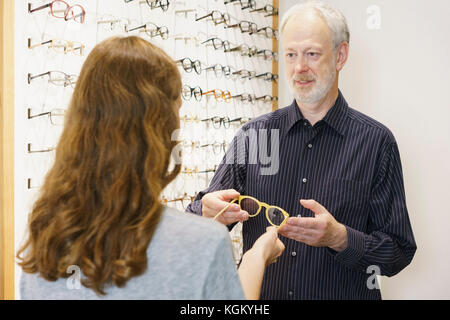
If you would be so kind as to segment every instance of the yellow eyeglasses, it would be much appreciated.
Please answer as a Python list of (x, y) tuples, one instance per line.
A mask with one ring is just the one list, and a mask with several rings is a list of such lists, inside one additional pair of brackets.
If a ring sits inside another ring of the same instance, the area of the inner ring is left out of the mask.
[(215, 216), (212, 220), (215, 220), (233, 204), (237, 201), (240, 208), (248, 212), (250, 217), (255, 217), (260, 213), (262, 208), (266, 208), (266, 217), (269, 223), (273, 226), (278, 228), (282, 226), (288, 221), (289, 215), (286, 211), (281, 208), (277, 206), (270, 205), (266, 203), (260, 201), (250, 196), (240, 196), (234, 199)]

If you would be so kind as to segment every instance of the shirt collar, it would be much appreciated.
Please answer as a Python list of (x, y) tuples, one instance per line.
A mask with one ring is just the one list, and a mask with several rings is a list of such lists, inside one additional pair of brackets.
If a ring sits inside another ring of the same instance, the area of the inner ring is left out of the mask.
[[(332, 108), (330, 109), (322, 120), (341, 135), (344, 136), (346, 129), (345, 123), (348, 105), (340, 90), (338, 96)], [(289, 132), (295, 124), (299, 121), (306, 121), (306, 119), (301, 112), (299, 108), (294, 98), (294, 100), (290, 106), (288, 106), (287, 118), (285, 126), (285, 133)]]

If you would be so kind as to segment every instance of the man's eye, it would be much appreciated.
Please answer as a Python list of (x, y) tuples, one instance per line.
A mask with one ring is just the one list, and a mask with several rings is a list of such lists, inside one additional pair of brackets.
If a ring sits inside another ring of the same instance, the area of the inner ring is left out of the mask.
[(318, 53), (314, 52), (308, 52), (307, 54), (311, 57), (317, 57)]
[(294, 57), (294, 53), (287, 53), (287, 57), (290, 58)]

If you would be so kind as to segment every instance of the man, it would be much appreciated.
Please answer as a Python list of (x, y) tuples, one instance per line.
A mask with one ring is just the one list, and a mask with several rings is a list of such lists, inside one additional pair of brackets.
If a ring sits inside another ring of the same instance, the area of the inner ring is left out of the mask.
[[(349, 107), (338, 87), (339, 74), (347, 60), (349, 48), (349, 33), (345, 18), (336, 10), (320, 1), (293, 6), (283, 17), (280, 30), (288, 82), (295, 99), (291, 105), (255, 119), (245, 125), (235, 138), (208, 188), (199, 194), (187, 210), (208, 217), (213, 217), (233, 199), (240, 195), (249, 195), (263, 202), (281, 207), (290, 214), (289, 221), (278, 230), (286, 247), (285, 253), (271, 266), (266, 269), (260, 299), (381, 299), (380, 289), (369, 280), (375, 270), (379, 270), (381, 275), (391, 276), (397, 274), (412, 261), (416, 248), (406, 206), (401, 164), (397, 144), (391, 132), (380, 123)], [(263, 233), (268, 223), (264, 214), (249, 218), (248, 213), (234, 203), (217, 219), (227, 225), (243, 220), (244, 251), (248, 249), (258, 236)], [(265, 164), (250, 161), (254, 144), (261, 142), (262, 131), (272, 147), (276, 144), (278, 164), (273, 174), (261, 174)], [(247, 162), (230, 163), (229, 159), (235, 159), (243, 154)], [(251, 139), (256, 131), (257, 139)]]

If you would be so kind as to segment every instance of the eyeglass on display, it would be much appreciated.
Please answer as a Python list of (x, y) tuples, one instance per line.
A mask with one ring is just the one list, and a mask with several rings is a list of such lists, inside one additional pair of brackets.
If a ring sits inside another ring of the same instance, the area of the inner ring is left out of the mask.
[(147, 3), (147, 4), (152, 10), (156, 8), (161, 8), (163, 12), (164, 11), (167, 11), (169, 7), (170, 3), (168, 0), (147, 0), (143, 1), (140, 1), (141, 4)]
[(199, 21), (206, 18), (211, 17), (213, 22), (217, 25), (220, 24), (225, 23), (225, 25), (227, 25), (231, 22), (230, 17), (228, 13), (222, 13), (216, 10), (213, 10), (213, 11), (206, 15), (199, 18), (196, 18), (195, 21)]
[(161, 200), (164, 205), (166, 205), (169, 203), (176, 202), (180, 202), (182, 205), (183, 209), (185, 209), (186, 210), (189, 204), (194, 201), (197, 196), (197, 193), (194, 194), (196, 195), (190, 196), (186, 193), (182, 196), (183, 197), (172, 199), (168, 199), (164, 197)]
[(59, 53), (63, 53), (66, 54), (69, 52), (71, 52), (76, 55), (83, 56), (85, 47), (82, 43), (78, 42), (74, 42), (62, 39), (54, 39), (31, 45), (31, 40), (32, 39), (28, 38), (28, 48), (31, 49), (44, 45), (49, 44), (48, 48), (50, 48)]
[(225, 77), (229, 77), (231, 74), (231, 67), (229, 66), (223, 66), (220, 64), (215, 64), (204, 69), (207, 71), (212, 69), (217, 77), (222, 77), (220, 76), (225, 75)]
[(278, 52), (274, 52), (266, 49), (267, 50), (259, 50), (257, 53), (258, 56), (263, 56), (265, 60), (270, 60), (274, 59), (274, 60), (278, 61)]
[(32, 114), (32, 110), (28, 107), (28, 119), (31, 119), (39, 117), (48, 116), (52, 125), (63, 125), (64, 121), (65, 109), (54, 109), (50, 111), (36, 114)]
[(245, 43), (234, 48), (231, 48), (224, 51), (227, 52), (240, 51), (242, 56), (247, 56), (251, 57), (257, 54), (258, 50), (255, 46), (252, 46), (251, 48), (247, 45)]
[(66, 87), (69, 86), (73, 87), (75, 85), (77, 76), (75, 75), (69, 75), (63, 72), (59, 71), (48, 71), (48, 72), (33, 76), (29, 72), (28, 77), (28, 84), (31, 84), (31, 81), (37, 78), (42, 78), (40, 77), (48, 76), (48, 81), (53, 84), (57, 86), (62, 86)]
[(264, 103), (270, 103), (276, 101), (278, 101), (278, 97), (273, 97), (269, 95), (264, 95), (266, 96), (256, 97), (255, 100), (258, 101), (263, 100)]
[(260, 12), (264, 11), (266, 15), (264, 16), (266, 17), (276, 15), (278, 15), (278, 9), (275, 8), (271, 5), (267, 5), (263, 7), (258, 9), (251, 10), (250, 12)]
[(211, 38), (201, 43), (203, 44), (207, 43), (211, 41), (214, 48), (215, 49), (217, 50), (223, 48), (226, 53), (229, 49), (230, 51), (230, 44), (228, 40), (226, 40), (222, 41), (221, 39), (217, 38)]
[(256, 29), (258, 30), (254, 33), (263, 33), (260, 31), (264, 31), (264, 35), (268, 38), (274, 38), (278, 40), (279, 38), (279, 34), (278, 30), (276, 30), (270, 27), (263, 27), (265, 28)]
[(251, 79), (252, 78), (256, 75), (256, 72), (254, 71), (250, 71), (243, 69), (244, 70), (240, 70), (232, 73), (234, 74), (232, 75), (240, 75), (243, 79), (247, 78)]
[(267, 72), (262, 74), (256, 75), (255, 74), (254, 78), (259, 78), (263, 77), (263, 80), (268, 81), (276, 81), (278, 78), (278, 74), (273, 74), (269, 72)]
[(128, 27), (130, 23), (129, 19), (123, 18), (115, 18), (114, 16), (110, 15), (105, 15), (100, 18), (97, 22), (97, 24), (102, 26), (104, 30), (108, 31), (112, 31), (116, 29), (116, 28), (120, 28), (122, 30), (120, 31), (125, 31)]
[(40, 149), (34, 149), (31, 143), (28, 143), (27, 148), (28, 153), (46, 153), (54, 151), (56, 148), (57, 147), (52, 147)]
[(251, 102), (249, 103), (255, 104), (256, 100), (256, 96), (251, 94), (249, 94), (243, 93), (245, 94), (241, 94), (233, 96), (230, 98), (238, 99), (245, 104)]
[(207, 122), (211, 121), (215, 129), (220, 129), (220, 128), (222, 124), (224, 128), (229, 128), (230, 126), (230, 121), (229, 117), (216, 117), (218, 116), (206, 119), (203, 119), (200, 121)]
[(243, 10), (251, 8), (252, 9), (256, 9), (256, 1), (254, 0), (224, 0), (224, 5), (232, 3), (238, 4), (238, 1), (241, 6), (242, 11)]
[(79, 23), (84, 23), (85, 19), (85, 11), (82, 6), (78, 5), (71, 6), (64, 1), (60, 0), (54, 0), (54, 1), (33, 9), (31, 7), (31, 3), (28, 3), (28, 12), (33, 13), (50, 7), (50, 13), (53, 17), (58, 18), (62, 18), (66, 20), (64, 21), (73, 20)]
[(193, 61), (189, 58), (184, 58), (174, 61), (178, 64), (181, 64), (183, 68), (186, 72), (191, 72), (193, 68), (197, 74), (201, 74), (202, 69), (201, 62), (198, 60)]
[(217, 89), (213, 89), (215, 90), (212, 90), (202, 93), (202, 95), (208, 95), (213, 94), (215, 99), (218, 101), (221, 101), (222, 99), (226, 102), (229, 102), (231, 98), (231, 93), (228, 91), (224, 91)]
[(169, 35), (169, 31), (167, 27), (166, 26), (162, 26), (160, 27), (155, 24), (151, 22), (147, 22), (147, 23), (138, 27), (130, 29), (129, 30), (127, 26), (125, 29), (126, 32), (130, 32), (132, 31), (139, 30), (139, 32), (143, 32), (147, 34), (148, 36), (152, 38), (158, 36), (165, 40), (168, 39)]
[(221, 152), (225, 152), (228, 145), (229, 144), (225, 141), (221, 142), (216, 142), (215, 140), (215, 142), (199, 146), (203, 148), (211, 147), (213, 151), (214, 154), (220, 154)]
[(239, 27), (241, 31), (241, 33), (250, 33), (250, 34), (258, 32), (258, 28), (256, 24), (254, 22), (246, 21), (242, 21), (238, 23), (233, 25), (228, 25), (227, 28), (235, 28)]
[(191, 87), (187, 85), (183, 85), (182, 90), (182, 96), (185, 100), (189, 101), (193, 95), (197, 101), (201, 101), (202, 95), (202, 89), (198, 86), (191, 88)]
[(221, 210), (213, 219), (214, 221), (234, 203), (237, 202), (240, 208), (248, 213), (250, 217), (256, 217), (261, 211), (263, 207), (266, 212), (266, 218), (269, 223), (273, 226), (278, 228), (282, 226), (288, 221), (289, 215), (286, 211), (279, 207), (267, 204), (268, 203), (261, 202), (255, 198), (250, 196), (242, 196), (242, 195), (234, 199)]

